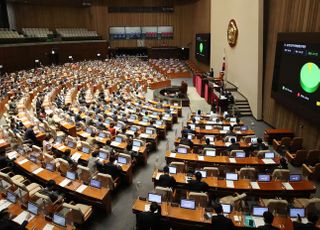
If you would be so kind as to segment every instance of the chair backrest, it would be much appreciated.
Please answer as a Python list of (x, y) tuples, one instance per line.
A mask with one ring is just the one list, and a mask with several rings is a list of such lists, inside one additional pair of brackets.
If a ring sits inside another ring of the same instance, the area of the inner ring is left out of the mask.
[(35, 152), (42, 152), (41, 148), (35, 145), (32, 145), (32, 151)]
[(254, 168), (241, 168), (239, 172), (239, 178), (242, 179), (248, 179), (252, 181), (255, 181), (257, 177), (256, 169)]
[(48, 163), (54, 161), (54, 157), (52, 155), (45, 153), (43, 153), (43, 155), (45, 163)]
[(251, 143), (251, 138), (256, 138), (256, 136), (254, 135), (248, 135), (243, 137), (244, 142), (249, 143)]
[(58, 163), (59, 161), (59, 165), (58, 167), (61, 173), (64, 175), (66, 174), (70, 167), (68, 161), (65, 160), (61, 158), (57, 158)]
[(181, 162), (172, 162), (171, 161), (170, 166), (175, 166), (177, 170), (177, 173), (184, 173), (185, 171), (185, 163)]
[(307, 213), (311, 211), (319, 212), (320, 210), (320, 198), (315, 197), (310, 199), (309, 199), (305, 207), (303, 208), (305, 208)]
[(310, 150), (307, 157), (306, 162), (308, 165), (312, 165), (313, 166), (317, 164), (319, 161), (320, 163), (320, 150)]
[(218, 177), (219, 175), (219, 169), (216, 167), (203, 167), (203, 170), (207, 172), (207, 176), (210, 177)]
[(69, 210), (69, 211), (66, 216), (69, 219), (74, 223), (78, 224), (82, 224), (84, 221), (84, 217), (82, 213), (80, 208), (78, 206), (66, 203), (63, 203), (63, 207)]
[(294, 157), (292, 164), (298, 165), (302, 165), (305, 161), (307, 157), (308, 153), (308, 151), (306, 150), (300, 150), (302, 149), (296, 151), (295, 159)]
[(282, 137), (280, 143), (282, 145), (283, 145), (288, 149), (290, 147), (291, 139), (290, 137)]
[(287, 215), (288, 211), (288, 202), (286, 200), (270, 199), (267, 203), (266, 205), (271, 213), (276, 213), (280, 215)]
[(290, 170), (286, 169), (275, 169), (272, 174), (273, 181), (274, 180), (288, 181), (289, 178)]
[(11, 184), (13, 184), (13, 182), (11, 178), (8, 174), (1, 172), (0, 173), (0, 178)]
[(269, 150), (260, 150), (258, 151), (256, 156), (260, 158), (264, 158), (265, 154), (266, 153), (271, 151)]
[(191, 199), (192, 199), (196, 201), (196, 205), (202, 207), (207, 207), (209, 199), (208, 195), (206, 193), (190, 192), (188, 194), (188, 198)]
[(190, 150), (190, 146), (182, 144), (180, 144), (179, 143), (178, 148), (182, 147), (180, 148), (186, 148), (189, 152)]
[(235, 139), (236, 143), (237, 141), (237, 137), (235, 136), (227, 135), (226, 137), (225, 135), (224, 141), (227, 142), (231, 142), (231, 139)]
[(99, 173), (95, 176), (95, 179), (101, 182), (101, 186), (109, 189), (112, 190), (114, 189), (114, 182), (111, 175), (107, 174)]
[(91, 179), (91, 175), (90, 170), (89, 168), (81, 165), (77, 165), (78, 173), (80, 181), (81, 180), (87, 183), (89, 183), (90, 179)]
[(44, 201), (44, 205), (48, 204), (52, 204), (52, 202), (49, 196), (43, 194), (38, 192), (37, 191), (34, 195), (39, 198), (42, 199), (43, 203)]
[(245, 204), (244, 205), (244, 200), (247, 196), (246, 193), (241, 193), (243, 194), (238, 194), (237, 196), (233, 197), (230, 203), (234, 208), (236, 210), (241, 210), (239, 209), (244, 208)]
[(289, 149), (290, 149), (291, 152), (296, 152), (298, 150), (302, 149), (303, 138), (301, 137), (294, 137), (291, 142), (290, 145)]
[(90, 149), (89, 150), (89, 154), (91, 152), (91, 148), (90, 144), (84, 141), (81, 141), (81, 151), (83, 147)]
[(156, 186), (155, 189), (155, 193), (161, 195), (163, 200), (166, 201), (172, 201), (173, 196), (173, 192), (171, 188), (164, 187), (158, 186)]

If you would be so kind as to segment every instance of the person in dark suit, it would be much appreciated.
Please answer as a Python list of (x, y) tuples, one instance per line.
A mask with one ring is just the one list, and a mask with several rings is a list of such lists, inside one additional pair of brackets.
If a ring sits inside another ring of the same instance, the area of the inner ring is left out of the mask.
[(239, 150), (240, 148), (240, 144), (236, 142), (236, 139), (235, 138), (231, 138), (231, 144), (232, 145), (228, 146), (227, 151), (229, 151), (229, 152), (233, 150)]
[(24, 139), (26, 140), (30, 140), (34, 143), (32, 144), (39, 145), (39, 143), (37, 139), (36, 135), (33, 130), (33, 126), (32, 126), (28, 128), (27, 128), (25, 132)]
[(202, 182), (201, 180), (202, 178), (202, 174), (200, 172), (196, 172), (195, 175), (196, 180), (190, 180), (188, 184), (188, 189), (189, 191), (198, 192), (207, 192), (209, 190), (209, 186), (206, 182)]
[(217, 215), (216, 216), (212, 216), (212, 225), (211, 223), (212, 229), (221, 229), (219, 228), (226, 230), (231, 230), (235, 229), (235, 227), (231, 219), (228, 218), (223, 215), (223, 209), (221, 204), (216, 204), (214, 208), (215, 211)]
[(182, 136), (185, 136), (186, 133), (187, 137), (189, 133), (192, 133), (193, 135), (194, 132), (191, 128), (190, 124), (189, 126), (188, 124), (186, 128), (182, 130)]
[(110, 156), (109, 161), (109, 162), (105, 164), (101, 164), (100, 162), (97, 162), (97, 170), (101, 173), (107, 174), (111, 175), (114, 180), (119, 177), (121, 176), (122, 171), (121, 167), (114, 164), (115, 158), (114, 156)]
[(0, 230), (9, 230), (7, 229), (16, 230), (22, 230), (26, 229), (26, 225), (28, 224), (28, 220), (30, 219), (31, 215), (30, 213), (27, 214), (25, 219), (22, 223), (21, 225), (13, 221), (12, 220), (13, 216), (11, 214), (8, 209), (5, 209), (0, 212)]
[(206, 145), (202, 147), (204, 148), (215, 148), (215, 146), (211, 144), (210, 143), (210, 139), (208, 138), (205, 139)]
[(161, 217), (161, 208), (157, 203), (153, 202), (152, 202), (150, 206), (150, 211), (145, 212), (141, 212), (137, 214), (137, 230), (158, 230), (163, 229), (161, 225), (160, 219)]
[(317, 222), (319, 218), (317, 214), (316, 213), (311, 211), (312, 212), (308, 212), (307, 215), (308, 223), (305, 224), (301, 222), (301, 218), (302, 217), (298, 216), (298, 220), (293, 222), (294, 230), (319, 230), (319, 229), (316, 225)]
[(181, 139), (180, 142), (180, 144), (186, 145), (190, 147), (191, 148), (193, 148), (193, 142), (192, 141), (188, 139), (188, 134), (184, 134)]
[(263, 213), (263, 217), (264, 219), (265, 225), (257, 227), (259, 228), (257, 229), (268, 230), (279, 230), (279, 228), (272, 226), (272, 225), (274, 218), (273, 214), (271, 212), (267, 211)]
[(164, 174), (163, 174), (160, 176), (157, 184), (159, 185), (157, 186), (166, 187), (171, 187), (171, 188), (175, 186), (176, 181), (175, 178), (169, 175), (169, 167), (167, 166), (166, 165), (163, 169)]
[(262, 138), (257, 138), (257, 143), (251, 145), (252, 152), (253, 151), (267, 150), (268, 148), (263, 142)]

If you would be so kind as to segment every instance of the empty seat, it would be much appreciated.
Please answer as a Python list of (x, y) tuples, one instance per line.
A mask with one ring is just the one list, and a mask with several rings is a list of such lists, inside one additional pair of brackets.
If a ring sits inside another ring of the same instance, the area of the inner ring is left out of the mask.
[(286, 157), (287, 159), (292, 165), (297, 166), (301, 166), (305, 161), (307, 157), (308, 151), (306, 150), (297, 150), (296, 153), (291, 153), (288, 151), (286, 151)]
[(268, 207), (270, 212), (275, 213), (279, 215), (281, 215), (286, 216), (288, 212), (288, 201), (284, 200), (276, 199), (260, 199), (260, 205), (263, 206)]
[(239, 172), (239, 178), (242, 179), (249, 179), (251, 181), (255, 181), (257, 177), (257, 173), (255, 168), (241, 168)]
[(320, 161), (320, 150), (310, 150), (308, 153), (306, 160), (306, 164), (309, 165), (313, 166), (317, 164), (319, 161), (320, 163), (319, 159)]
[(155, 193), (161, 195), (163, 200), (169, 202), (173, 200), (173, 190), (170, 188), (158, 186), (156, 186), (155, 189)]
[(207, 172), (207, 176), (210, 177), (218, 177), (219, 175), (219, 169), (216, 167), (204, 167), (203, 170), (205, 170)]
[(286, 169), (275, 169), (272, 174), (272, 179), (275, 180), (288, 181), (289, 179), (289, 177), (290, 171)]
[(73, 223), (77, 224), (81, 224), (85, 222), (91, 215), (93, 211), (91, 206), (86, 205), (82, 204), (76, 204), (72, 202), (70, 203), (63, 203), (63, 207), (69, 209), (69, 213), (67, 215), (69, 220), (70, 219)]
[(318, 163), (313, 167), (314, 166), (309, 166), (305, 164), (303, 164), (302, 169), (302, 171), (303, 175), (307, 177), (311, 180), (319, 181), (320, 179), (320, 163)]
[(298, 150), (302, 149), (303, 138), (301, 137), (294, 137), (290, 143), (289, 150), (291, 152), (296, 152)]
[(233, 206), (235, 210), (237, 210), (241, 209), (245, 207), (245, 203), (244, 200), (246, 197), (247, 196), (246, 193), (241, 193), (243, 194), (236, 194), (233, 196), (228, 196), (220, 198), (219, 202), (225, 204), (229, 204)]
[(202, 207), (207, 207), (209, 201), (209, 197), (208, 197), (207, 193), (197, 192), (190, 192), (187, 194), (188, 199), (192, 199), (196, 201), (196, 205)]
[(306, 209), (306, 213), (311, 212), (309, 211), (314, 211), (319, 212), (320, 210), (320, 198), (315, 197), (310, 199), (306, 198), (294, 198), (293, 202), (293, 206), (299, 208), (304, 208)]
[(289, 137), (282, 137), (280, 141), (279, 141), (275, 139), (273, 139), (273, 148), (275, 151), (279, 151), (281, 146), (283, 146), (286, 148), (284, 149), (289, 149), (291, 141), (291, 138)]

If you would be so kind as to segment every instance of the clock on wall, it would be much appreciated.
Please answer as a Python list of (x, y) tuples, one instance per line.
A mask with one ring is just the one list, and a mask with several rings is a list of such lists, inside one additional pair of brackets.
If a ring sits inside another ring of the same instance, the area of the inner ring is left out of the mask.
[(237, 22), (233, 19), (232, 18), (229, 22), (227, 30), (227, 37), (228, 45), (229, 43), (230, 47), (232, 47), (236, 46), (237, 41), (238, 37), (238, 29), (236, 23)]

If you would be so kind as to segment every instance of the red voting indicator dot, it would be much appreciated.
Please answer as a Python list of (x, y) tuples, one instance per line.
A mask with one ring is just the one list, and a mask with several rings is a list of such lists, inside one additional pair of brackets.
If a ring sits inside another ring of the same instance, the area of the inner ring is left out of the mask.
[(297, 97), (300, 97), (300, 93), (297, 93)]

